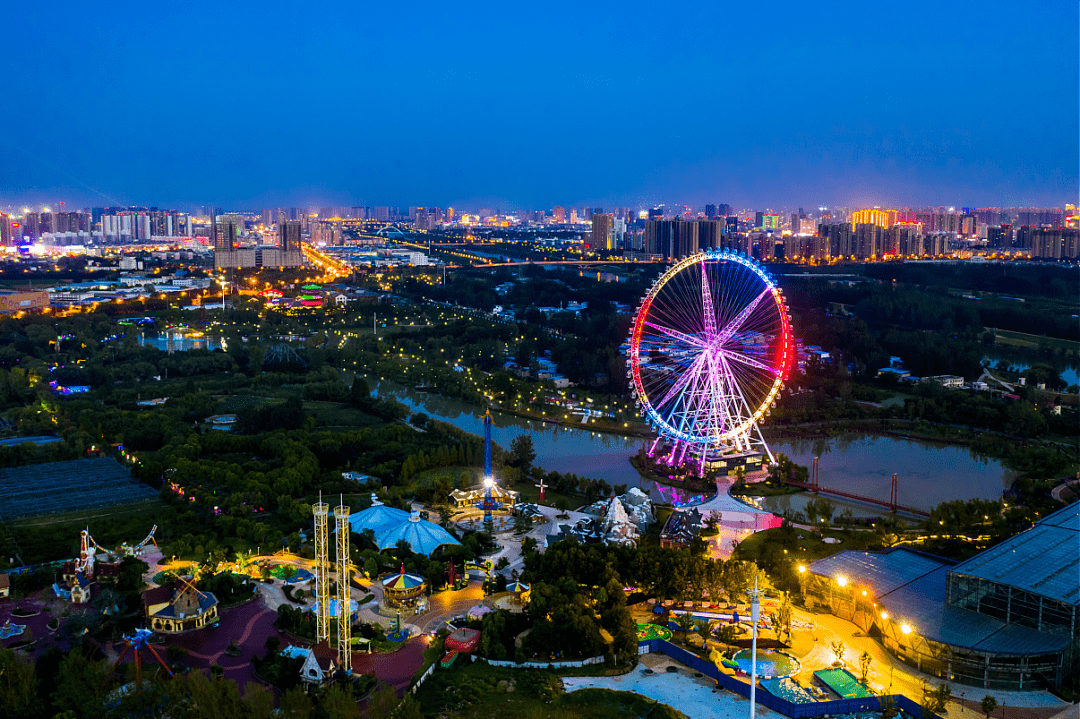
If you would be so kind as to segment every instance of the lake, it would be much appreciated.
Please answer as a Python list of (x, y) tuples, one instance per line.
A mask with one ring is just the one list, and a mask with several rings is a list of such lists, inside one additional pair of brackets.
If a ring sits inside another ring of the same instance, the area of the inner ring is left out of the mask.
[[(1017, 476), (996, 460), (980, 457), (966, 448), (885, 436), (842, 434), (823, 440), (777, 440), (770, 443), (774, 454), (783, 452), (798, 464), (810, 467), (814, 456), (820, 456), (820, 485), (889, 500), (891, 474), (899, 474), (899, 503), (926, 511), (942, 501), (977, 498), (997, 499)], [(635, 437), (564, 427), (493, 411), (492, 441), (506, 449), (517, 435), (526, 434), (532, 436), (538, 466), (551, 470), (606, 480), (611, 484), (626, 484), (647, 490), (654, 499), (661, 498), (655, 483), (642, 479), (628, 461), (647, 441)], [(393, 382), (368, 378), (373, 394), (398, 400), (411, 409), (482, 437), (484, 408), (458, 400), (415, 390)], [(762, 506), (780, 514), (789, 507), (800, 511), (808, 499), (804, 494), (764, 498)], [(839, 508), (850, 507), (856, 516), (870, 516), (886, 510), (830, 497)]]

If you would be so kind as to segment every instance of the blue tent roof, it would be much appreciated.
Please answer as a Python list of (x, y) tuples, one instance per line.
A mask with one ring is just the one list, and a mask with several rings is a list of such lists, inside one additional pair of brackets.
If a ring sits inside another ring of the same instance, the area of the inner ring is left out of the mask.
[(376, 535), (376, 544), (381, 551), (390, 548), (394, 548), (400, 540), (404, 540), (408, 542), (412, 552), (428, 556), (438, 547), (447, 544), (460, 545), (459, 541), (452, 536), (448, 531), (438, 525), (414, 516), (407, 516), (406, 520), (386, 529)]
[(352, 533), (362, 534), (365, 529), (370, 529), (377, 535), (386, 530), (407, 521), (410, 517), (410, 513), (403, 510), (378, 504), (354, 514), (350, 514), (349, 519)]

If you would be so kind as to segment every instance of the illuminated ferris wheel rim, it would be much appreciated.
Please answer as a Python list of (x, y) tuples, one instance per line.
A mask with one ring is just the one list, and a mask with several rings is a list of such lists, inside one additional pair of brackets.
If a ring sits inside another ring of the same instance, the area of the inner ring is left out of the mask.
[[(757, 427), (757, 422), (769, 411), (782, 387), (793, 358), (793, 343), (789, 315), (783, 296), (772, 277), (754, 260), (742, 254), (724, 249), (709, 249), (689, 256), (677, 262), (657, 279), (646, 293), (636, 314), (631, 332), (628, 354), (632, 389), (640, 405), (641, 412), (661, 435), (706, 449), (711, 446), (719, 447), (739, 438), (744, 438)], [(641, 367), (641, 339), (647, 317), (654, 301), (667, 284), (685, 270), (706, 262), (727, 262), (734, 263), (748, 270), (761, 281), (775, 306), (780, 323), (777, 341), (779, 348), (779, 361), (772, 370), (773, 379), (770, 388), (760, 403), (737, 424), (730, 426), (723, 433), (710, 435), (693, 434), (676, 428), (657, 411), (642, 380)]]

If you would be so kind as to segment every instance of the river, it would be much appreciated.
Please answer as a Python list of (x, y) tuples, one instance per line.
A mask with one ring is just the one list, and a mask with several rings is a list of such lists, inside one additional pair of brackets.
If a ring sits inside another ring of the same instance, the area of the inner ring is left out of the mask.
[[(981, 457), (965, 448), (899, 438), (845, 433), (826, 440), (777, 440), (769, 443), (774, 453), (783, 452), (798, 464), (810, 466), (814, 456), (819, 456), (820, 482), (822, 486), (889, 500), (891, 474), (899, 474), (899, 503), (927, 511), (940, 502), (957, 499), (997, 499), (1017, 475), (996, 460)], [(642, 479), (628, 461), (646, 442), (639, 438), (560, 426), (493, 411), (492, 441), (506, 449), (519, 434), (529, 434), (533, 440), (537, 465), (545, 469), (602, 479), (612, 484), (626, 484), (647, 490), (655, 500), (661, 497), (655, 482)], [(373, 394), (394, 399), (408, 406), (412, 412), (420, 412), (474, 434), (483, 435), (483, 408), (437, 394), (417, 391), (393, 382), (368, 378)], [(763, 498), (764, 507), (779, 513), (788, 507), (801, 510), (807, 500), (805, 494)], [(851, 508), (856, 517), (878, 514), (886, 510), (830, 498), (839, 509)]]

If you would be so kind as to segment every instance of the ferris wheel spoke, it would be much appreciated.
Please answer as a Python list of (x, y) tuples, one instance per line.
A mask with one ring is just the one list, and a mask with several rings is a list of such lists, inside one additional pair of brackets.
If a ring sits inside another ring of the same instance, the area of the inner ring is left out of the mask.
[(766, 371), (774, 375), (778, 373), (777, 368), (769, 366), (754, 359), (744, 354), (731, 352), (724, 350), (719, 350), (725, 359), (736, 361), (758, 369)]
[(700, 348), (704, 348), (706, 346), (703, 340), (692, 335), (667, 327), (647, 321), (643, 324), (654, 329), (658, 332)]
[(729, 322), (717, 336), (717, 341), (721, 343), (728, 340), (744, 323), (763, 300), (772, 294), (771, 289), (767, 288), (760, 293)]
[(706, 338), (711, 340), (716, 334), (716, 320), (710, 283), (708, 279), (708, 274), (706, 262), (700, 262), (701, 274), (703, 309), (703, 315)]
[(699, 372), (701, 366), (704, 362), (705, 355), (701, 354), (680, 376), (679, 379), (675, 382), (662, 399), (655, 403), (654, 407), (658, 410), (670, 401), (674, 396), (682, 391)]

